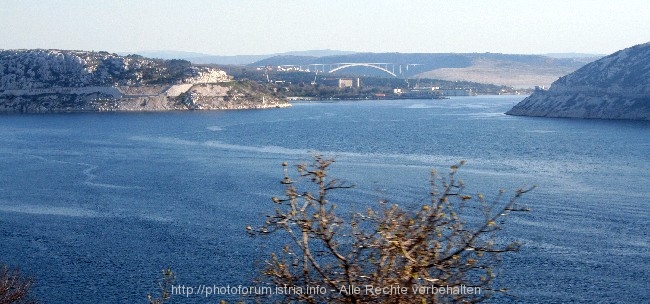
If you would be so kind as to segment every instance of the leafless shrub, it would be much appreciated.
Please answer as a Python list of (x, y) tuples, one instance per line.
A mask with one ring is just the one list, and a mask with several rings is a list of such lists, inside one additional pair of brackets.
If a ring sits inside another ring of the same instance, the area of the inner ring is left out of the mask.
[(0, 265), (0, 304), (6, 304), (35, 303), (35, 301), (31, 299), (31, 293), (33, 282), (31, 279), (22, 275), (19, 269), (12, 269), (5, 265)]
[(158, 296), (154, 296), (150, 294), (147, 295), (148, 301), (149, 304), (162, 304), (168, 302), (171, 298), (171, 290), (174, 283), (176, 279), (176, 277), (171, 268), (162, 269), (161, 277), (158, 283), (159, 294)]
[(272, 198), (276, 208), (260, 228), (245, 227), (252, 236), (283, 232), (291, 239), (281, 252), (273, 253), (268, 260), (259, 281), (261, 285), (282, 288), (282, 295), (275, 295), (275, 300), (285, 302), (328, 303), (446, 303), (451, 302), (472, 303), (482, 301), (504, 290), (494, 286), (495, 268), (499, 263), (499, 254), (518, 250), (519, 244), (498, 242), (496, 233), (504, 216), (510, 212), (528, 210), (517, 203), (520, 197), (531, 189), (518, 189), (511, 199), (503, 199), (505, 191), (501, 190), (495, 199), (488, 202), (482, 194), (470, 195), (464, 192), (464, 183), (456, 178), (456, 171), (464, 162), (451, 167), (448, 178), (441, 178), (436, 172), (432, 172), (430, 198), (415, 210), (406, 210), (396, 204), (381, 202), (377, 208), (346, 217), (338, 216), (336, 204), (327, 200), (331, 191), (348, 188), (350, 185), (328, 176), (328, 170), (333, 161), (317, 155), (312, 165), (296, 165), (297, 177), (292, 179), (287, 163), (283, 163), (285, 196)]

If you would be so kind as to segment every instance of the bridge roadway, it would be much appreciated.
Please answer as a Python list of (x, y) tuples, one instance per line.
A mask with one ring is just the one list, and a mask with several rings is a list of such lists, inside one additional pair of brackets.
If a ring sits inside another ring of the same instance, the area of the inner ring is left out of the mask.
[(398, 77), (403, 76), (404, 68), (407, 72), (410, 67), (423, 65), (421, 64), (409, 64), (387, 63), (373, 63), (357, 62), (355, 63), (340, 63), (318, 64), (296, 65), (281, 65), (280, 67), (287, 70), (291, 69), (296, 70), (320, 73), (333, 73), (351, 67), (368, 67), (380, 70), (394, 77)]

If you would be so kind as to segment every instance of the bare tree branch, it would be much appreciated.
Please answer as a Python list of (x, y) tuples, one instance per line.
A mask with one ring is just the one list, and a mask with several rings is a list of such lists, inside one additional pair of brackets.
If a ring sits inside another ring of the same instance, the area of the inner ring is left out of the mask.
[[(397, 294), (339, 292), (323, 294), (283, 294), (279, 300), (286, 302), (295, 301), (313, 303), (440, 303), (452, 302), (475, 303), (489, 298), (495, 293), (504, 293), (505, 289), (494, 286), (495, 270), (501, 254), (518, 250), (520, 243), (496, 244), (496, 234), (501, 228), (497, 223), (512, 211), (528, 211), (518, 204), (521, 196), (533, 189), (519, 189), (511, 199), (504, 202), (503, 197), (505, 192), (500, 190), (495, 199), (488, 203), (482, 194), (471, 195), (464, 192), (464, 181), (456, 179), (456, 173), (464, 162), (451, 166), (448, 178), (442, 178), (432, 171), (430, 201), (417, 210), (409, 210), (381, 201), (377, 210), (370, 208), (363, 214), (357, 213), (345, 218), (336, 214), (336, 205), (327, 200), (331, 191), (353, 187), (339, 180), (329, 178), (328, 169), (334, 161), (315, 155), (313, 164), (296, 166), (298, 179), (294, 180), (290, 176), (287, 163), (283, 163), (284, 178), (280, 183), (285, 186), (285, 197), (271, 199), (278, 207), (274, 215), (269, 217), (264, 225), (255, 229), (248, 225), (247, 230), (253, 235), (285, 231), (291, 241), (282, 252), (272, 255), (260, 280), (265, 284), (285, 285), (298, 287), (325, 286), (337, 290), (346, 286), (405, 287), (408, 292)], [(480, 288), (480, 293), (418, 293), (418, 288)], [(465, 209), (481, 214), (482, 218), (462, 216)], [(313, 191), (298, 190), (304, 187)]]

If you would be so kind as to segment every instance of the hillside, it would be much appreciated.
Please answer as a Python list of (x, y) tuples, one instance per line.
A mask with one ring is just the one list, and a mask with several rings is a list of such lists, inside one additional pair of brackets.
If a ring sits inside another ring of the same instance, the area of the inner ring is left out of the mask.
[[(403, 66), (400, 77), (437, 79), (451, 81), (468, 81), (482, 83), (488, 83), (513, 87), (531, 88), (535, 86), (547, 86), (561, 76), (578, 69), (595, 58), (555, 58), (539, 55), (522, 55), (487, 53), (354, 53), (356, 54), (320, 57), (288, 56), (277, 56), (254, 62), (251, 66), (269, 66), (292, 65), (323, 64), (359, 62), (372, 63), (394, 63)], [(366, 68), (348, 68), (337, 73), (361, 74), (376, 73), (374, 74), (388, 76), (380, 71)]]
[(548, 91), (538, 90), (511, 109), (507, 114), (529, 116), (619, 119), (650, 120), (650, 42), (622, 50), (591, 63), (576, 71), (561, 78), (554, 82)]
[(268, 97), (261, 92), (256, 92), (252, 85), (234, 85), (225, 72), (213, 68), (193, 66), (190, 62), (183, 60), (171, 60), (151, 59), (136, 55), (122, 56), (105, 52), (95, 52), (36, 49), (38, 50), (0, 50), (0, 112), (65, 112), (88, 111), (147, 111), (258, 108), (281, 106), (286, 106), (285, 102)]
[(537, 86), (542, 86), (547, 87), (561, 76), (576, 70), (587, 63), (587, 59), (558, 58), (554, 58), (536, 55), (514, 55), (486, 54), (471, 56), (471, 62), (468, 66), (459, 68), (441, 68), (418, 74), (423, 77), (453, 81), (471, 80), (477, 82), (511, 86), (511, 87), (530, 88)]
[(273, 54), (251, 55), (238, 55), (222, 56), (191, 52), (173, 51), (140, 51), (136, 54), (151, 58), (168, 59), (181, 59), (189, 61), (194, 64), (207, 64), (230, 65), (245, 65), (276, 56), (307, 56), (318, 57), (350, 54), (355, 53), (350, 51), (343, 51), (324, 49), (326, 50), (319, 50), (297, 51)]

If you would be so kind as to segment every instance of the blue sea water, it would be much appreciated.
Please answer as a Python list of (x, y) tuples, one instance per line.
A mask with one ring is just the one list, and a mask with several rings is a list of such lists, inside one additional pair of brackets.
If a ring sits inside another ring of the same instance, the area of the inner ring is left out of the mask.
[[(650, 239), (647, 227), (650, 219), (650, 122), (511, 117), (503, 114), (523, 96), (479, 96), (434, 100), (363, 101), (324, 103), (297, 103), (289, 109), (212, 112), (115, 113), (0, 116), (0, 262), (18, 266), (37, 280), (35, 294), (46, 303), (145, 303), (147, 293), (155, 291), (160, 269), (171, 266), (177, 274), (177, 283), (187, 285), (248, 286), (267, 253), (261, 240), (247, 237), (244, 226), (262, 224), (265, 215), (274, 209), (270, 197), (281, 194), (282, 162), (308, 162), (316, 152), (337, 159), (330, 173), (357, 185), (340, 196), (342, 208), (357, 209), (372, 205), (381, 197), (407, 205), (427, 197), (430, 169), (442, 171), (463, 158), (468, 163), (459, 172), (469, 191), (495, 195), (501, 187), (511, 192), (520, 187), (537, 185), (523, 200), (533, 211), (508, 217), (502, 237), (523, 242), (522, 252), (505, 256), (498, 280), (515, 298), (496, 298), (493, 302), (554, 303), (580, 302), (631, 303), (650, 302)], [(218, 298), (173, 296), (176, 302), (217, 302)]]

